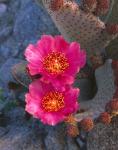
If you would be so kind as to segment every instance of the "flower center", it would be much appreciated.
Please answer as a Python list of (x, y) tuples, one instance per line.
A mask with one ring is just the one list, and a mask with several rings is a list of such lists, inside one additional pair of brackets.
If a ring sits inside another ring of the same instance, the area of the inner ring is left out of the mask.
[(48, 55), (48, 56), (44, 58), (43, 64), (45, 69), (50, 73), (53, 74), (59, 74), (64, 72), (69, 66), (68, 60), (67, 59), (64, 54), (64, 53), (57, 52), (53, 52), (49, 54)]
[(50, 92), (45, 95), (42, 100), (42, 106), (45, 111), (50, 112), (56, 112), (63, 108), (64, 108), (65, 103), (64, 102), (64, 97), (62, 93), (57, 92), (53, 91), (54, 92)]

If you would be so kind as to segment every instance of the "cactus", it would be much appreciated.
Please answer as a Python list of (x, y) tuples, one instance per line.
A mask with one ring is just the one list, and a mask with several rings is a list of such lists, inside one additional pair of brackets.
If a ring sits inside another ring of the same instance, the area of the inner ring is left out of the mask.
[[(48, 12), (51, 16), (54, 22), (61, 33), (68, 41), (78, 41), (81, 45), (82, 48), (86, 49), (86, 50), (88, 54), (88, 58), (92, 53), (97, 52), (104, 52), (105, 47), (110, 43), (110, 41), (116, 38), (118, 34), (118, 24), (106, 23), (105, 23), (101, 20), (100, 20), (98, 16), (104, 15), (109, 12), (110, 6), (110, 0), (82, 0), (80, 7), (74, 0), (42, 0), (43, 3)], [(111, 57), (115, 57), (111, 53)]]

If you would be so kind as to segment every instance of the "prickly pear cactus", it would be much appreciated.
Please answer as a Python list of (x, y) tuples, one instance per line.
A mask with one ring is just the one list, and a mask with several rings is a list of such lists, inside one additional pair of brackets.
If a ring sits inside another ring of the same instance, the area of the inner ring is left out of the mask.
[(14, 78), (15, 79), (21, 84), (26, 87), (31, 83), (31, 79), (28, 75), (26, 68), (27, 63), (24, 61), (20, 63), (15, 65), (14, 67), (13, 65), (12, 74)]
[(74, 0), (42, 0), (43, 3), (48, 12), (51, 16), (54, 22), (61, 33), (68, 41), (78, 41), (81, 45), (81, 47), (87, 50), (88, 56), (95, 52), (100, 52), (104, 51), (105, 47), (109, 44), (111, 40), (116, 38), (118, 34), (118, 25), (116, 24), (111, 24), (113, 23), (106, 24), (102, 21), (100, 20), (98, 16), (105, 15), (109, 10), (110, 4), (110, 0), (82, 0), (80, 7)]

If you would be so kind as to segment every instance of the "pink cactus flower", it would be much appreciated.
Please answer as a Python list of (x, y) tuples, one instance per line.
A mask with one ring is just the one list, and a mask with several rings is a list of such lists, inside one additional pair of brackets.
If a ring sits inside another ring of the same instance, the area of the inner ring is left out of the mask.
[(53, 87), (51, 83), (45, 83), (41, 81), (39, 79), (32, 82), (29, 87), (29, 93), (26, 94), (26, 108), (25, 110), (36, 118), (40, 119), (44, 124), (52, 125), (56, 125), (57, 123), (61, 122), (69, 115), (76, 112), (78, 110), (79, 106), (79, 105), (77, 101), (79, 93), (79, 89), (76, 89), (69, 86), (66, 86), (65, 91), (58, 90)]
[(86, 59), (86, 52), (80, 49), (80, 45), (76, 42), (69, 43), (64, 40), (62, 36), (57, 36), (53, 37), (49, 35), (43, 35), (39, 41), (35, 44), (34, 45), (30, 44), (26, 49), (25, 54), (25, 56), (28, 62), (28, 65), (29, 71), (31, 75), (39, 74), (43, 75), (42, 80), (48, 82), (52, 82), (53, 85), (57, 87), (60, 85), (72, 84), (74, 80), (74, 78), (77, 72), (79, 72), (80, 68), (81, 68), (85, 65)]

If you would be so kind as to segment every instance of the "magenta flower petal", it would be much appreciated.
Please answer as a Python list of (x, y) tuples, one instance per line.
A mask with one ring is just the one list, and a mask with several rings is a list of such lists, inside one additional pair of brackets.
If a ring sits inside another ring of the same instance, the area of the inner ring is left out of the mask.
[(61, 36), (55, 36), (55, 48), (58, 52), (58, 50), (61, 52), (66, 53), (68, 50), (70, 44), (64, 40), (65, 39)]
[(27, 93), (25, 97), (26, 97), (25, 102), (26, 100), (26, 108), (25, 110), (36, 118), (40, 119), (44, 124), (55, 125), (60, 122), (61, 122), (69, 115), (76, 112), (78, 110), (79, 106), (77, 102), (77, 101), (79, 94), (79, 90), (73, 88), (68, 86), (65, 87), (65, 90), (57, 89), (55, 89), (49, 82), (49, 84), (44, 83), (39, 80), (35, 80), (37, 81), (32, 82), (29, 87), (29, 93)]
[(50, 52), (56, 48), (54, 46), (55, 42), (54, 38), (50, 35), (44, 35), (40, 38), (42, 39), (38, 41), (36, 45), (37, 45), (38, 52), (40, 53), (41, 51), (41, 54), (45, 56), (46, 55)]
[[(80, 45), (76, 42), (69, 43), (64, 40), (62, 36), (57, 36), (53, 37), (49, 35), (43, 35), (39, 41), (34, 45), (30, 45), (26, 48), (25, 55), (26, 58), (28, 62), (28, 65), (29, 71), (31, 75), (40, 74), (43, 76), (43, 80), (45, 79), (46, 82), (50, 82), (54, 84), (52, 85), (56, 85), (62, 83), (63, 83), (63, 86), (67, 84), (72, 84), (72, 81), (74, 81), (74, 78), (77, 72), (85, 65), (86, 61), (86, 56), (85, 51), (84, 51), (80, 49)], [(70, 82), (69, 80), (70, 78)]]
[(86, 55), (85, 51), (81, 50), (80, 49), (80, 45), (78, 43), (74, 42), (73, 41), (70, 45), (67, 55), (66, 55), (68, 58), (70, 66), (66, 72), (66, 74), (70, 74), (71, 76), (75, 76), (76, 73), (80, 71), (79, 70), (83, 67), (84, 67), (84, 66), (86, 62)]
[(38, 113), (39, 108), (39, 104), (38, 100), (35, 99), (35, 100), (32, 98), (30, 94), (26, 94), (25, 96), (27, 105), (26, 106), (25, 110), (36, 118), (38, 118), (37, 111)]
[[(80, 90), (78, 89), (69, 88), (71, 89), (67, 90), (69, 91), (65, 93), (65, 98), (66, 96), (65, 101), (66, 106), (65, 109), (64, 108), (63, 113), (67, 114), (66, 115), (70, 114), (70, 111), (72, 113), (77, 111), (79, 107), (79, 105), (77, 101), (77, 98), (80, 92)], [(75, 104), (73, 107), (73, 102)]]
[[(65, 87), (65, 82), (70, 85), (74, 83), (74, 77), (73, 76), (67, 76), (68, 75), (58, 76), (57, 78), (53, 78), (51, 77), (51, 79), (50, 79), (50, 77), (43, 77), (41, 78), (41, 81), (46, 82), (47, 83), (47, 78), (48, 78), (48, 80), (52, 80), (53, 79), (53, 81), (52, 84), (55, 88), (58, 88), (58, 89), (64, 90)], [(64, 81), (66, 81), (64, 82)]]
[[(27, 58), (27, 61), (35, 65), (35, 66), (39, 66), (39, 64), (43, 57), (42, 56), (38, 51), (36, 45), (33, 45), (31, 44), (26, 48), (25, 55)], [(29, 57), (27, 57), (27, 56), (28, 56)]]

